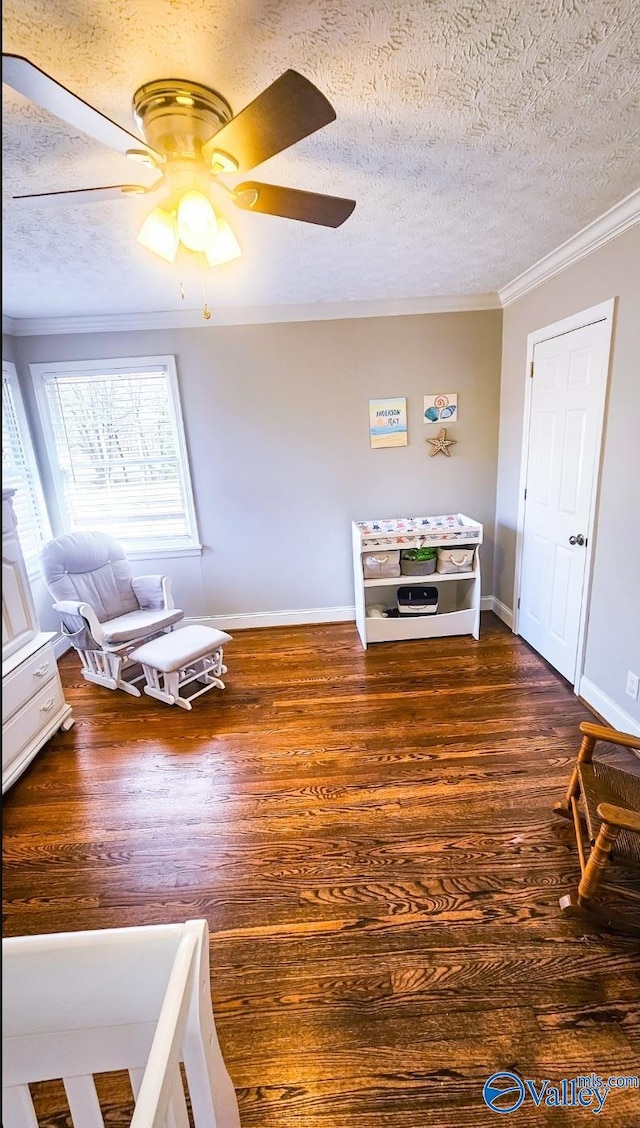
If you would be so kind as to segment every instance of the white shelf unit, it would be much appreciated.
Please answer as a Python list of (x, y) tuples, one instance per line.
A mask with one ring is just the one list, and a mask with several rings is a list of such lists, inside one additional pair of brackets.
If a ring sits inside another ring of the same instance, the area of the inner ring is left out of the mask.
[[(359, 636), (365, 650), (370, 643), (461, 635), (471, 635), (478, 640), (480, 628), (481, 582), (479, 550), (483, 539), (483, 528), (481, 524), (462, 514), (443, 517), (409, 518), (352, 523), (356, 621)], [(362, 556), (371, 552), (432, 546), (460, 547), (474, 545), (473, 571), (457, 574), (440, 574), (436, 572), (425, 576), (364, 579)], [(435, 615), (382, 618), (367, 616), (367, 609), (373, 605), (395, 606), (397, 588), (401, 586), (417, 586), (429, 584), (439, 588), (439, 609)]]

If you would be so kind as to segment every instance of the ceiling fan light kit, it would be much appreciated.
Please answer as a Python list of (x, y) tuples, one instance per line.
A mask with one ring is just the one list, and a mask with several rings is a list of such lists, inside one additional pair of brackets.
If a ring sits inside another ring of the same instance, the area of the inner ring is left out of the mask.
[(144, 142), (89, 105), (27, 59), (17, 55), (3, 54), (3, 81), (54, 116), (139, 163), (156, 169), (159, 175), (153, 185), (121, 185), (19, 196), (21, 200), (88, 202), (163, 191), (164, 196), (146, 218), (137, 237), (140, 244), (168, 262), (175, 262), (180, 243), (213, 267), (240, 257), (241, 249), (228, 221), (216, 212), (211, 197), (221, 191), (239, 208), (335, 228), (344, 223), (356, 206), (353, 200), (251, 181), (230, 188), (219, 176), (247, 171), (332, 122), (337, 115), (328, 100), (306, 77), (288, 69), (235, 117), (225, 97), (205, 85), (185, 80), (163, 79), (144, 84), (133, 95), (133, 116)]
[(138, 242), (143, 246), (171, 264), (175, 259), (177, 254), (179, 241), (176, 217), (164, 208), (154, 207), (146, 218), (137, 237)]
[(221, 216), (217, 215), (209, 200), (196, 190), (190, 190), (182, 196), (176, 208), (156, 207), (147, 216), (137, 237), (140, 244), (168, 262), (174, 262), (181, 243), (190, 250), (205, 256), (209, 266), (220, 266), (241, 256), (241, 248), (228, 222)]
[(213, 242), (217, 233), (217, 221), (215, 212), (211, 204), (205, 195), (196, 189), (190, 189), (182, 196), (178, 205), (177, 214), (178, 232), (181, 242), (192, 251), (202, 253), (209, 244)]
[(225, 264), (239, 257), (242, 252), (234, 233), (228, 222), (224, 218), (219, 216), (217, 222), (217, 231), (213, 240), (204, 250), (205, 256), (209, 265), (213, 267)]

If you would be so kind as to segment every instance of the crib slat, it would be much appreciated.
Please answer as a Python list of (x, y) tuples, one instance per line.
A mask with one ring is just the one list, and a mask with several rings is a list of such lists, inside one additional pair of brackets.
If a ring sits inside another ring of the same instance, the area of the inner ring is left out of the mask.
[(29, 1088), (26, 1084), (2, 1089), (2, 1118), (3, 1128), (39, 1128)]
[(74, 1128), (104, 1128), (104, 1123), (93, 1076), (89, 1074), (70, 1077), (62, 1077)]
[(167, 1128), (189, 1128), (189, 1119), (181, 1074), (179, 1068), (175, 1072), (174, 1082), (169, 1106), (167, 1114), (166, 1123)]
[[(182, 1080), (182, 1076), (178, 1068), (175, 1075), (172, 1093), (165, 1123), (166, 1128), (190, 1128), (190, 1124)], [(131, 1069), (129, 1073), (133, 1093), (136, 1101), (144, 1075), (144, 1069)]]
[[(187, 1111), (181, 1072), (177, 1069), (174, 1081), (174, 1085), (167, 1112), (167, 1117), (165, 1121), (165, 1128), (190, 1128), (189, 1111)], [(129, 1075), (134, 1097), (137, 1101), (144, 1074), (144, 1069), (129, 1069)]]

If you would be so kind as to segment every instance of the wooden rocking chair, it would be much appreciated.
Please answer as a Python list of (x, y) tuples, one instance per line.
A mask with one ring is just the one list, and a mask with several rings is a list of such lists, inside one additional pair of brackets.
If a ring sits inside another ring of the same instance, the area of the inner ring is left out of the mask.
[[(640, 869), (640, 737), (586, 722), (579, 725), (583, 738), (564, 801), (553, 808), (556, 813), (573, 820), (582, 875), (577, 890), (560, 898), (560, 906), (568, 915), (590, 915), (609, 928), (640, 937), (640, 881), (621, 888), (603, 880), (610, 862)], [(618, 900), (625, 898), (634, 903), (630, 913), (610, 904), (612, 894)], [(600, 897), (601, 887), (606, 886), (606, 898)]]

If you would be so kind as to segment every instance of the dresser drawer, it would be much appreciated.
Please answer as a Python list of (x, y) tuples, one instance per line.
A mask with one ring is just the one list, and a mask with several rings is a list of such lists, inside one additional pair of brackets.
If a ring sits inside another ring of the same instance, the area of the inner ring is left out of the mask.
[(27, 702), (50, 680), (58, 677), (57, 665), (51, 644), (43, 647), (19, 666), (3, 680), (2, 693), (3, 699), (2, 710), (3, 722), (10, 717)]
[(18, 712), (8, 721), (3, 724), (3, 737), (2, 760), (3, 769), (12, 761), (29, 742), (38, 736), (61, 711), (65, 705), (60, 679), (56, 676), (43, 686), (35, 696)]

